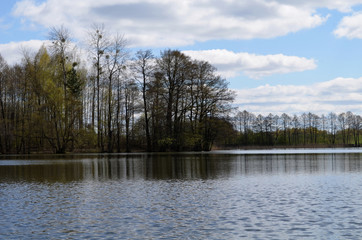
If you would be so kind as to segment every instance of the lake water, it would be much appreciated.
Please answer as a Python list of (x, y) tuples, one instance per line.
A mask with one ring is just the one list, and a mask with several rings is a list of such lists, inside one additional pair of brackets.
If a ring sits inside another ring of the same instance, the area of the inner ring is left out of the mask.
[(362, 150), (302, 150), (224, 151), (205, 153), (153, 154), (71, 155), (66, 157), (54, 156), (0, 156), (0, 239), (362, 239)]

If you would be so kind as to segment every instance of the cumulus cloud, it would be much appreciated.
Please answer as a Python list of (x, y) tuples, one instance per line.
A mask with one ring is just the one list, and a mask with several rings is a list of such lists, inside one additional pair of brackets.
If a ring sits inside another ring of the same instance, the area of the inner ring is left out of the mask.
[(35, 40), (31, 40), (29, 41), (16, 42), (12, 42), (5, 44), (0, 44), (0, 53), (2, 56), (7, 62), (7, 63), (11, 65), (19, 62), (23, 56), (25, 50), (26, 51), (30, 52), (34, 52), (38, 51), (43, 44), (47, 44), (47, 41)]
[[(88, 0), (82, 1), (64, 0), (60, 1), (54, 0), (49, 0), (39, 3), (32, 0), (21, 0), (15, 5), (13, 15), (21, 17), (26, 24), (36, 24), (46, 27), (63, 24), (72, 30), (76, 38), (84, 38), (86, 30), (91, 22), (103, 23), (110, 28), (125, 34), (133, 46), (178, 46), (192, 44), (197, 41), (204, 41), (218, 39), (239, 39), (270, 38), (284, 35), (304, 29), (312, 28), (320, 25), (328, 18), (316, 12), (316, 7), (305, 3), (302, 8), (298, 2), (257, 0), (246, 1), (220, 0), (189, 1), (185, 0), (176, 1), (170, 0), (129, 0), (125, 1), (111, 0)], [(347, 8), (353, 3), (349, 3), (336, 8)]]
[(219, 74), (226, 78), (240, 75), (241, 73), (250, 77), (256, 79), (275, 74), (283, 74), (293, 72), (298, 72), (315, 69), (317, 66), (314, 59), (308, 59), (303, 57), (291, 56), (287, 56), (282, 54), (266, 55), (259, 55), (242, 52), (241, 53), (237, 53), (223, 49), (213, 49), (215, 50), (192, 51), (182, 51), (187, 55), (195, 59), (200, 60), (208, 61), (218, 69)]
[(299, 114), (305, 112), (310, 112), (320, 114), (326, 114), (330, 112), (337, 112), (337, 113), (349, 111), (360, 114), (362, 113), (362, 77), (360, 78), (337, 78), (329, 81), (317, 83), (310, 85), (299, 86), (293, 85), (283, 85), (271, 86), (267, 84), (256, 88), (249, 89), (235, 90), (237, 93), (237, 97), (235, 103), (242, 109), (259, 114), (259, 113), (266, 114), (270, 113), (277, 114), (287, 113), (290, 114)]
[(362, 12), (357, 12), (350, 16), (345, 16), (338, 25), (336, 31), (335, 29), (334, 34), (338, 37), (345, 37), (351, 39), (356, 38), (361, 39), (362, 37), (362, 28), (361, 24), (362, 20)]
[(341, 12), (349, 12), (353, 11), (353, 6), (357, 5), (362, 4), (362, 0), (317, 0), (319, 1), (311, 0), (306, 0), (302, 1), (298, 0), (275, 0), (279, 3), (285, 4), (289, 4), (298, 7), (307, 8), (311, 9), (326, 8), (333, 10), (337, 10)]

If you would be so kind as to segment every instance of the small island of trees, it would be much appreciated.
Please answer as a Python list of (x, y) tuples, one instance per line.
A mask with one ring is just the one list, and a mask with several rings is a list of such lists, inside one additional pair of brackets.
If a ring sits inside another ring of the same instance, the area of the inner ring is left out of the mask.
[(279, 116), (271, 114), (264, 116), (233, 108), (234, 92), (229, 89), (226, 80), (218, 75), (214, 66), (207, 62), (193, 59), (177, 50), (166, 49), (157, 57), (149, 50), (140, 50), (131, 56), (122, 35), (108, 35), (103, 25), (94, 25), (88, 33), (88, 37), (81, 49), (87, 49), (87, 54), (79, 54), (79, 46), (72, 42), (70, 32), (64, 27), (52, 28), (49, 35), (50, 44), (42, 47), (35, 53), (23, 51), (23, 58), (20, 62), (10, 66), (0, 55), (0, 154), (19, 153), (51, 152), (55, 153), (82, 152), (181, 151), (210, 151), (213, 147), (228, 148), (287, 146), (360, 146), (360, 134), (362, 118), (350, 112), (338, 114), (332, 113), (320, 116), (311, 113), (291, 116), (285, 113)]

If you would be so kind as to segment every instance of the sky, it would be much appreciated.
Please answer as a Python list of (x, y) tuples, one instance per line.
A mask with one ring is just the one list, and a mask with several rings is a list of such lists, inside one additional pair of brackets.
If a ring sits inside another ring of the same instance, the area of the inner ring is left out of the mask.
[(152, 49), (156, 56), (164, 49), (177, 49), (195, 59), (208, 61), (218, 69), (218, 73), (229, 82), (229, 87), (237, 93), (234, 104), (241, 110), (246, 110), (258, 114), (298, 114), (311, 112), (318, 114), (338, 113), (350, 111), (356, 114), (362, 114), (362, 0), (277, 0), (273, 1), (261, 0), (129, 0), (84, 0), (80, 1), (68, 0), (2, 0), (0, 4), (0, 53), (10, 65), (21, 61), (21, 48), (37, 51), (48, 37), (49, 28), (63, 26), (70, 30), (73, 40), (82, 45), (92, 24), (102, 24), (111, 32), (124, 34), (131, 52), (140, 49)]

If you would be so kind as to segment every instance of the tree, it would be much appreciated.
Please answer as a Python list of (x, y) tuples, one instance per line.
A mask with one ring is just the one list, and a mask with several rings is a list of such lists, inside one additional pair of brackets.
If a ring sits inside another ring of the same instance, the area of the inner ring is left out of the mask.
[(71, 59), (70, 47), (71, 43), (69, 30), (61, 26), (60, 28), (52, 27), (49, 34), (49, 38), (52, 42), (51, 48), (52, 52), (51, 58), (54, 64), (53, 78), (47, 82), (46, 88), (49, 102), (52, 106), (52, 120), (55, 137), (55, 142), (52, 135), (48, 137), (55, 149), (57, 153), (63, 153), (66, 151), (67, 145), (70, 140), (72, 129), (73, 119), (69, 119), (69, 112), (71, 107), (68, 96), (68, 78), (69, 66)]
[(323, 113), (320, 118), (321, 128), (322, 132), (323, 136), (322, 134), (323, 143), (327, 142), (325, 141), (326, 135), (327, 122), (327, 118)]
[(360, 145), (359, 139), (360, 137), (360, 133), (362, 121), (362, 119), (360, 115), (355, 115), (353, 126), (353, 128), (354, 132), (353, 130), (354, 137), (355, 147), (359, 147)]
[[(285, 145), (287, 142), (287, 133), (291, 132), (289, 131), (291, 119), (291, 117), (285, 113), (284, 112), (281, 116), (283, 129), (283, 138)], [(288, 136), (288, 142), (290, 145), (290, 134), (288, 134), (289, 138)]]
[(316, 145), (317, 141), (318, 130), (319, 122), (319, 116), (315, 114), (309, 113), (308, 116), (309, 127), (310, 135), (310, 139), (312, 144), (314, 142)]
[(132, 66), (134, 71), (135, 77), (141, 90), (142, 94), (143, 106), (143, 110), (145, 125), (145, 130), (147, 147), (147, 151), (152, 151), (151, 139), (150, 128), (149, 103), (148, 104), (149, 97), (149, 91), (151, 78), (154, 72), (155, 67), (153, 62), (154, 58), (153, 54), (152, 54), (151, 50), (138, 50), (135, 56), (134, 63)]
[(70, 39), (70, 34), (68, 29), (67, 29), (63, 26), (59, 27), (61, 28), (52, 27), (49, 33), (49, 38), (52, 42), (51, 48), (53, 55), (55, 61), (57, 65), (59, 65), (61, 73), (61, 79), (64, 89), (64, 93), (66, 97), (67, 90), (66, 88), (67, 86), (67, 71), (66, 66), (68, 62), (70, 55), (69, 57)]
[(292, 120), (293, 136), (294, 145), (297, 145), (298, 144), (299, 132), (300, 125), (299, 118), (297, 115), (294, 115)]
[(349, 144), (350, 140), (351, 131), (353, 131), (353, 127), (355, 119), (355, 117), (353, 113), (349, 111), (347, 112), (346, 113), (346, 129), (347, 127), (346, 140), (347, 144)]
[(337, 123), (337, 116), (336, 114), (331, 112), (328, 116), (329, 120), (330, 134), (330, 142), (334, 145), (336, 143), (336, 139)]
[[(68, 147), (69, 142), (74, 142), (76, 127), (82, 120), (82, 102), (80, 98), (83, 88), (83, 84), (77, 72), (77, 65), (75, 51), (72, 47), (69, 31), (63, 27), (58, 28), (52, 28), (49, 34), (50, 39), (52, 43), (50, 47), (51, 55), (43, 48), (39, 52), (33, 62), (34, 73), (34, 84), (38, 85), (37, 88), (39, 98), (44, 100), (38, 103), (46, 110), (41, 114), (46, 121), (47, 128), (42, 132), (56, 153), (65, 153)], [(27, 64), (31, 65), (30, 60)], [(39, 73), (42, 73), (39, 77)]]
[(346, 124), (347, 126), (346, 121), (346, 114), (344, 113), (340, 113), (337, 118), (339, 126), (340, 129), (342, 134), (342, 138), (343, 144), (346, 144)]
[(162, 83), (167, 92), (164, 96), (166, 100), (167, 105), (166, 110), (166, 137), (170, 139), (174, 142), (173, 147), (179, 148), (180, 144), (180, 112), (182, 115), (183, 111), (179, 108), (182, 106), (181, 103), (182, 94), (186, 86), (186, 80), (188, 77), (189, 72), (187, 71), (190, 63), (190, 58), (178, 51), (172, 50), (166, 50), (161, 53), (161, 57), (157, 61), (157, 68), (159, 72), (163, 74), (163, 79)]
[(249, 143), (249, 133), (251, 132), (252, 128), (252, 124), (255, 118), (255, 115), (245, 110), (243, 111), (238, 111), (236, 115), (236, 119), (238, 127), (239, 133), (243, 135), (243, 143), (246, 145), (250, 144)]
[(229, 104), (234, 100), (234, 93), (227, 88), (228, 84), (225, 79), (216, 74), (216, 68), (211, 65), (207, 62), (201, 61), (194, 61), (193, 67), (195, 75), (191, 77), (192, 81), (188, 91), (191, 95), (192, 102), (188, 104), (190, 106), (188, 112), (194, 119), (190, 121), (196, 123), (197, 134), (202, 135), (201, 150), (210, 150), (215, 136), (213, 132), (214, 127), (212, 123), (214, 118), (221, 118), (229, 113), (232, 108)]
[(6, 105), (7, 97), (7, 88), (8, 76), (7, 74), (8, 70), (8, 66), (6, 62), (0, 54), (0, 113), (1, 115), (0, 120), (1, 118), (0, 125), (0, 153), (8, 152), (7, 151), (8, 149), (6, 141), (8, 135), (7, 114), (7, 109)]
[(304, 146), (306, 144), (307, 134), (307, 123), (308, 115), (305, 113), (303, 113), (301, 117), (303, 129), (303, 142)]
[(105, 59), (105, 69), (107, 78), (108, 92), (107, 90), (108, 106), (107, 128), (108, 130), (108, 151), (110, 154), (113, 150), (113, 128), (112, 124), (113, 118), (113, 105), (114, 101), (113, 96), (113, 85), (116, 80), (120, 78), (121, 71), (125, 68), (125, 64), (127, 56), (127, 52), (125, 51), (126, 41), (122, 35), (116, 34), (111, 43), (107, 49)]
[(274, 117), (273, 114), (269, 113), (266, 117), (265, 116), (263, 122), (265, 134), (265, 140), (267, 145), (273, 145), (272, 131), (273, 117)]
[[(149, 84), (149, 95), (150, 111), (151, 115), (150, 120), (151, 125), (150, 130), (152, 138), (152, 150), (163, 150), (167, 149), (169, 144), (163, 145), (164, 139), (167, 139), (165, 131), (166, 121), (166, 114), (164, 110), (164, 106), (166, 106), (166, 101), (163, 96), (166, 94), (166, 90), (163, 86), (163, 82), (162, 84), (164, 78), (162, 72), (157, 71), (152, 75), (152, 80)], [(172, 139), (171, 142), (172, 144)]]
[[(274, 115), (272, 119), (272, 130), (274, 134), (273, 144), (277, 143), (279, 138), (280, 126), (280, 117), (278, 115)], [(290, 142), (290, 130), (288, 127), (288, 132), (289, 144)]]
[(101, 108), (101, 96), (102, 92), (101, 81), (103, 76), (105, 72), (105, 60), (106, 52), (110, 45), (109, 37), (105, 29), (104, 25), (93, 24), (92, 29), (88, 33), (88, 49), (89, 55), (91, 59), (93, 67), (94, 77), (90, 78), (94, 80), (93, 84), (91, 115), (91, 124), (94, 129), (95, 125), (95, 109), (97, 114), (97, 144), (99, 149), (100, 148), (102, 152), (104, 150), (103, 139), (103, 132)]
[(258, 144), (259, 144), (263, 145), (264, 143), (264, 139), (263, 135), (264, 129), (263, 121), (264, 123), (264, 118), (260, 113), (255, 119), (253, 126), (255, 132), (258, 133), (259, 139)]
[(126, 152), (131, 152), (131, 136), (133, 136), (133, 134), (131, 134), (131, 121), (132, 123), (132, 128), (134, 125), (134, 116), (136, 109), (136, 103), (135, 103), (138, 96), (137, 86), (133, 80), (129, 80), (125, 82), (124, 96), (125, 112), (126, 132)]

